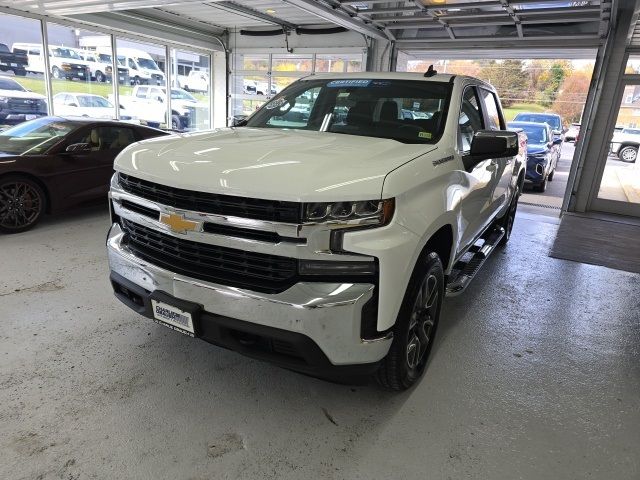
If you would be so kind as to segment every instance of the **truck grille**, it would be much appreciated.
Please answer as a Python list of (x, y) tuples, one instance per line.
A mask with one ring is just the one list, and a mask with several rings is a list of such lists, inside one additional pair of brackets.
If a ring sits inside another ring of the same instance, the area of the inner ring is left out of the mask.
[(47, 113), (44, 103), (37, 99), (33, 99), (11, 98), (8, 102), (8, 108), (11, 113)]
[(135, 255), (162, 268), (194, 278), (230, 286), (238, 287), (266, 293), (277, 293), (285, 290), (296, 282), (298, 263), (296, 259), (266, 254), (250, 252), (181, 239), (162, 233), (122, 218), (122, 227), (125, 234), (125, 243)]
[(198, 192), (171, 187), (139, 179), (120, 173), (119, 182), (123, 190), (134, 195), (168, 206), (185, 210), (214, 214), (288, 223), (300, 223), (302, 209), (300, 203), (270, 200), (266, 200)]

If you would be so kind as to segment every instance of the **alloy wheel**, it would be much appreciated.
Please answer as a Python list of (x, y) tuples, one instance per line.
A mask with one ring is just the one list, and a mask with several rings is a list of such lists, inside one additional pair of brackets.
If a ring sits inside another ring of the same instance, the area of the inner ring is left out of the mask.
[(21, 230), (33, 224), (38, 220), (43, 208), (43, 200), (39, 191), (27, 182), (15, 181), (4, 184), (0, 186), (0, 227), (9, 230)]
[(432, 340), (439, 299), (439, 290), (438, 281), (435, 275), (431, 274), (424, 278), (421, 285), (410, 317), (407, 338), (406, 358), (407, 364), (410, 370), (422, 368), (425, 364), (427, 351)]

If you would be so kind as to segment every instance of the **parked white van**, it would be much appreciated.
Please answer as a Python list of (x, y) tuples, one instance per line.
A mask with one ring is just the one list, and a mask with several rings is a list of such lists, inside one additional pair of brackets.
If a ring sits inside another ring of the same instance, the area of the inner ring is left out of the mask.
[[(90, 80), (91, 73), (88, 62), (82, 59), (75, 49), (69, 47), (53, 45), (49, 45), (49, 61), (52, 77), (55, 79), (61, 79), (65, 78), (69, 80), (76, 78), (82, 80)], [(20, 43), (15, 43), (11, 46), (13, 51), (19, 50), (25, 52), (28, 58), (27, 72), (44, 74), (45, 68), (43, 50), (42, 45), (38, 44)]]
[[(165, 85), (166, 81), (164, 72), (158, 66), (151, 56), (146, 52), (132, 48), (117, 48), (117, 55), (118, 64), (128, 69), (129, 80), (132, 85)], [(110, 50), (98, 49), (98, 53), (110, 53)]]

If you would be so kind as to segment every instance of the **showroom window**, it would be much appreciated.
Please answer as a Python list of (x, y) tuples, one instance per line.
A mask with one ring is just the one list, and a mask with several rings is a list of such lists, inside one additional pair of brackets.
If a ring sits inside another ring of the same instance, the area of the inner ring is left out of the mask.
[(0, 65), (0, 81), (3, 94), (0, 100), (0, 130), (6, 126), (16, 124), (42, 116), (47, 115), (48, 109), (46, 82), (44, 74), (44, 64), (42, 58), (42, 39), (40, 22), (38, 20), (0, 13), (0, 48), (4, 53), (4, 59)]
[(272, 97), (297, 80), (312, 73), (331, 72), (356, 72), (365, 70), (364, 55), (360, 53), (328, 53), (306, 54), (284, 54), (246, 53), (238, 52), (233, 57), (233, 71), (230, 81), (231, 100), (230, 109), (233, 123), (245, 118), (257, 110)]
[(165, 71), (160, 67), (166, 65), (166, 51), (164, 46), (154, 44), (138, 42), (122, 38), (116, 38), (116, 56), (118, 68), (124, 68), (128, 79), (126, 83), (118, 85), (119, 93), (119, 114), (121, 119), (138, 121), (154, 127), (166, 128), (179, 127), (180, 118), (174, 118), (172, 111), (172, 118), (168, 120), (168, 109)]
[(49, 47), (49, 65), (53, 98), (53, 111), (54, 115), (77, 116), (112, 119), (116, 117), (112, 83), (114, 78), (111, 57), (111, 43), (109, 35), (99, 34), (76, 28), (47, 22), (47, 35)]
[(179, 117), (181, 130), (201, 130), (210, 128), (210, 56), (188, 51), (171, 49), (172, 75), (172, 87), (171, 92), (172, 108)]

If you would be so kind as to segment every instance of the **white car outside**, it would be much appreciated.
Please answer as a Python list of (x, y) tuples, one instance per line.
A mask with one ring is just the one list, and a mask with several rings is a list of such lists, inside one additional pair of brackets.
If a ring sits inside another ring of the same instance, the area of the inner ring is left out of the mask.
[(188, 75), (177, 75), (178, 86), (186, 91), (201, 92), (205, 93), (209, 91), (209, 76), (206, 72), (194, 70), (191, 70)]
[[(68, 92), (62, 92), (57, 94), (53, 97), (54, 105), (54, 114), (64, 116), (79, 116), (100, 119), (112, 119), (116, 118), (115, 107), (110, 101), (99, 95)], [(129, 113), (125, 108), (120, 107), (120, 119), (123, 120), (137, 122), (137, 117)]]

